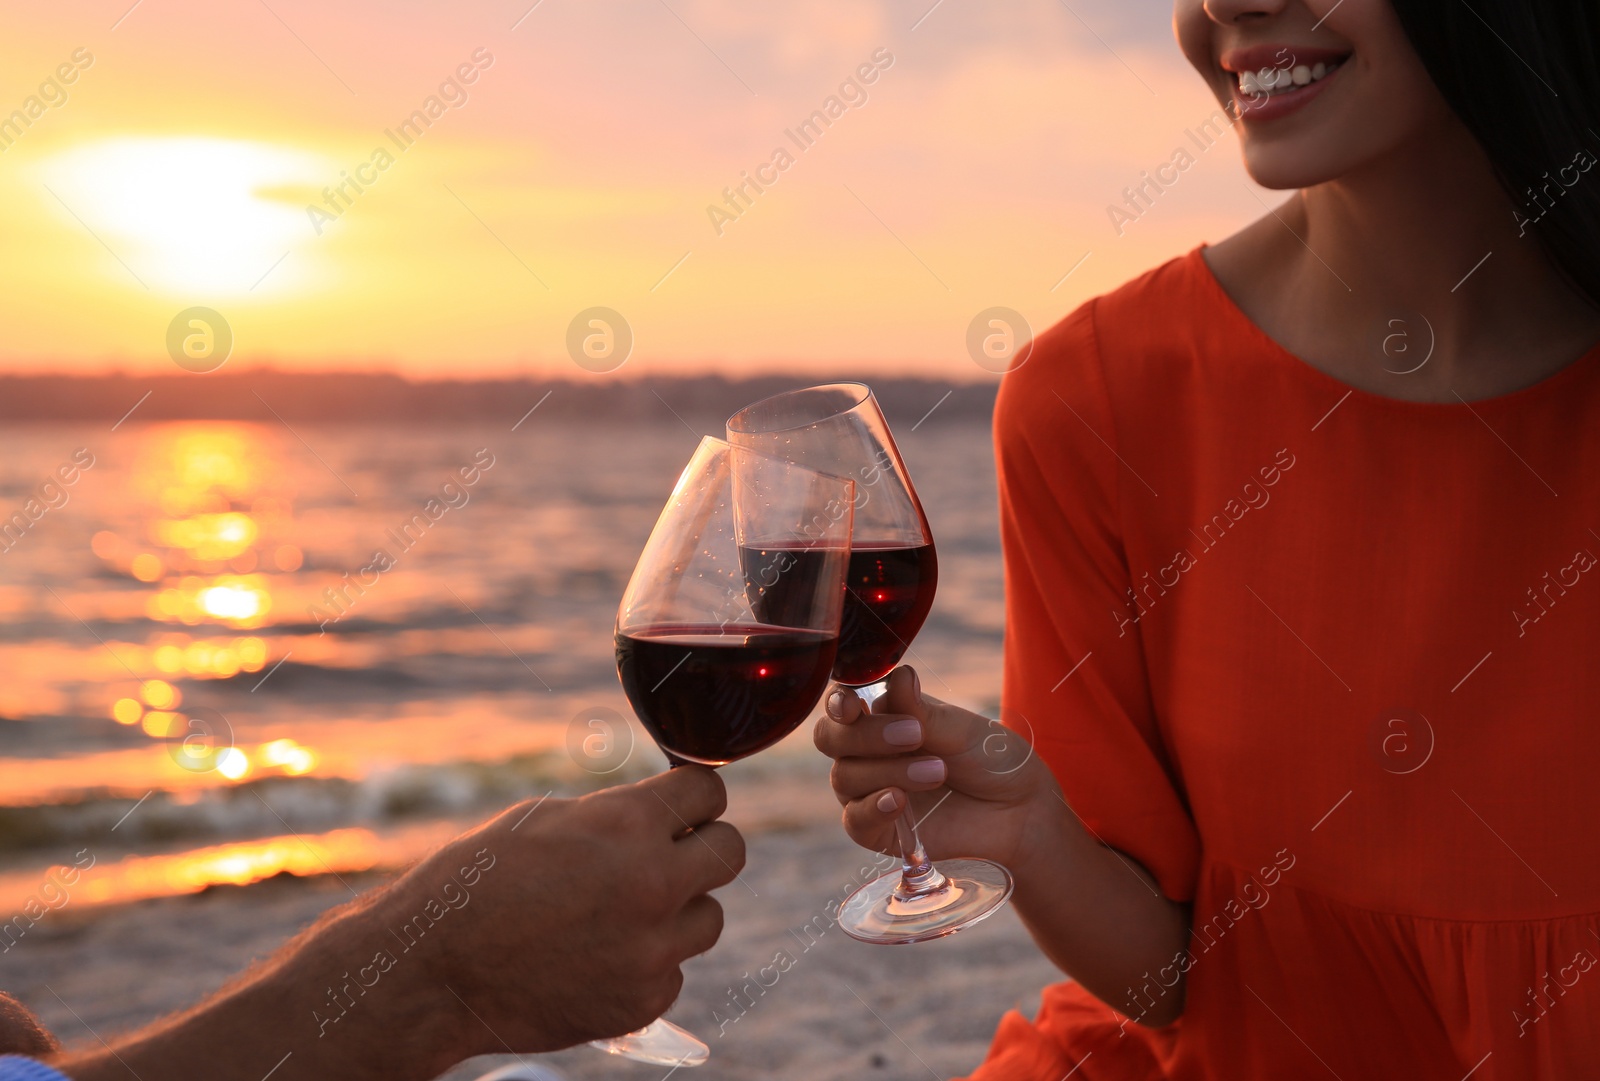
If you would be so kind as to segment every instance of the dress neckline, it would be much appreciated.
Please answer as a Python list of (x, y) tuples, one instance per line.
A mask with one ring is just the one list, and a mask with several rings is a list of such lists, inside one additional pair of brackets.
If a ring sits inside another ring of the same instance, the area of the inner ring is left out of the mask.
[(1462, 408), (1500, 410), (1521, 405), (1564, 390), (1600, 366), (1600, 342), (1561, 368), (1535, 383), (1511, 392), (1482, 399), (1434, 402), (1396, 398), (1362, 389), (1332, 376), (1290, 351), (1264, 331), (1239, 305), (1218, 279), (1203, 254), (1207, 245), (1201, 244), (1187, 255), (1207, 290), (1213, 292), (1220, 308), (1277, 359), (1298, 370), (1302, 377), (1326, 390), (1369, 403), (1377, 407), (1440, 414)]

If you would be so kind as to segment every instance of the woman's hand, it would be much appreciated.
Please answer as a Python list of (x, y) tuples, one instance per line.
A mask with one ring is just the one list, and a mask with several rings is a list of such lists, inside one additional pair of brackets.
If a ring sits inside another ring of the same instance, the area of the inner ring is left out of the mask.
[[(862, 847), (897, 853), (895, 819), (910, 800), (922, 840), (931, 858), (984, 857), (1000, 863), (1013, 873), (1016, 889), (1011, 902), (1039, 945), (1059, 967), (1108, 1004), (1125, 1002), (1124, 989), (1171, 962), (1189, 937), (1189, 908), (1162, 896), (1153, 877), (1130, 858), (1102, 844), (1068, 808), (1051, 773), (1024, 736), (989, 718), (922, 696), (914, 671), (904, 666), (891, 674), (888, 691), (868, 713), (854, 693), (842, 687), (829, 695), (826, 715), (815, 727), (816, 746), (835, 761), (831, 783), (843, 807), (846, 832)], [(1140, 1019), (1148, 1025), (1166, 1025), (1181, 1012), (1184, 993), (1181, 981)]]
[(904, 665), (890, 675), (888, 691), (869, 713), (852, 690), (837, 687), (827, 698), (827, 715), (818, 721), (813, 735), (818, 749), (835, 760), (831, 784), (843, 807), (845, 830), (858, 845), (882, 852), (897, 852), (895, 822), (909, 798), (918, 822), (919, 833), (932, 858), (985, 857), (1020, 872), (1030, 861), (1039, 840), (1059, 825), (1066, 808), (1051, 774), (1035, 754), (1026, 735), (996, 721), (922, 695), (915, 670)]
[[(877, 851), (896, 852), (895, 819), (909, 800), (918, 819), (918, 832), (931, 858), (981, 856), (1005, 865), (1016, 881), (1011, 903), (1043, 950), (1060, 968), (1108, 1004), (1126, 1002), (1124, 989), (1171, 963), (1190, 935), (1189, 907), (1162, 896), (1153, 877), (1129, 857), (1102, 844), (1068, 808), (1051, 773), (1024, 736), (992, 720), (921, 695), (914, 671), (904, 666), (891, 675), (888, 691), (869, 714), (856, 695), (842, 687), (828, 697), (827, 714), (815, 727), (816, 746), (835, 761), (831, 783), (844, 809), (845, 830), (856, 843)], [(1140, 1018), (1147, 1025), (1166, 1025), (1181, 1013), (1185, 987), (1181, 981)]]

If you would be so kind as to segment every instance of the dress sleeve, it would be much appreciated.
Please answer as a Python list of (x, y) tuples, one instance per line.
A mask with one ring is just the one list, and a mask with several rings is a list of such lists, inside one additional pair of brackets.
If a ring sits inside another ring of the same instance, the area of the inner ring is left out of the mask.
[(1052, 769), (1072, 809), (1103, 842), (1143, 864), (1170, 900), (1192, 900), (1199, 860), (1199, 841), (1162, 739), (1151, 699), (1146, 661), (1130, 595), (1131, 578), (1121, 539), (1122, 499), (1135, 500), (1124, 480), (1138, 486), (1139, 498), (1153, 498), (1119, 461), (1116, 424), (1106, 388), (1096, 327), (1096, 302), (1091, 301), (1038, 339), (1027, 361), (1003, 380), (996, 409), (995, 430), (1006, 597), (1003, 720), (1014, 728), (1031, 729), (1037, 751)]

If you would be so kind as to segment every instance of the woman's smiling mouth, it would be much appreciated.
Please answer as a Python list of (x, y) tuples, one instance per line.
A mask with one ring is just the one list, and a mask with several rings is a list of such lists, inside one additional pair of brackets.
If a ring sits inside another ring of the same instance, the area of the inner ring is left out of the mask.
[(1241, 118), (1254, 122), (1273, 120), (1298, 110), (1316, 96), (1351, 57), (1352, 52), (1320, 48), (1266, 45), (1230, 50), (1222, 55), (1220, 67), (1231, 76), (1233, 98), (1237, 113)]

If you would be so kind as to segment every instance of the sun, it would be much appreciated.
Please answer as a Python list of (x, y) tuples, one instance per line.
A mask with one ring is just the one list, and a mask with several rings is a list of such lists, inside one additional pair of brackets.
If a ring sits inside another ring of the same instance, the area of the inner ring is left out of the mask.
[(62, 217), (76, 216), (150, 288), (180, 296), (212, 298), (280, 294), (306, 279), (304, 262), (282, 257), (313, 238), (304, 211), (272, 193), (304, 188), (320, 188), (338, 169), (320, 155), (259, 142), (188, 136), (184, 137), (116, 137), (82, 145), (48, 158), (39, 165), (49, 190), (44, 199)]

